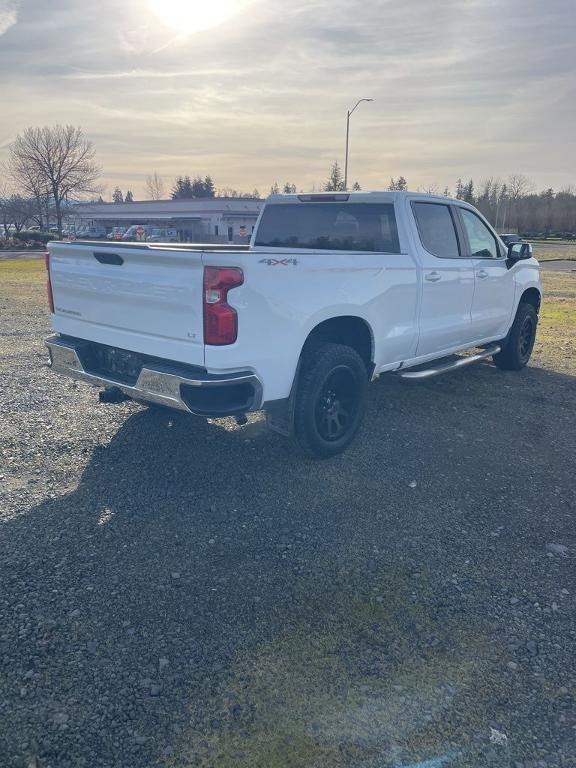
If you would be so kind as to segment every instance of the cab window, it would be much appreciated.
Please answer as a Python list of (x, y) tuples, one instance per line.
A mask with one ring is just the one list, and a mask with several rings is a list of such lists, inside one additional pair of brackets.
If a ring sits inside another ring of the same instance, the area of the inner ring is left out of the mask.
[(480, 218), (473, 212), (467, 209), (459, 208), (459, 211), (462, 221), (470, 246), (470, 254), (472, 258), (499, 258), (501, 254), (497, 244), (496, 238)]
[(327, 250), (363, 251), (396, 254), (400, 253), (399, 238), (393, 204), (377, 203), (324, 202), (297, 203), (274, 203), (266, 206), (258, 228), (255, 245), (259, 246)]
[(458, 241), (454, 223), (449, 206), (444, 204), (423, 202), (414, 202), (412, 205), (421, 242), (424, 248), (433, 255), (442, 258), (459, 258), (460, 254)]

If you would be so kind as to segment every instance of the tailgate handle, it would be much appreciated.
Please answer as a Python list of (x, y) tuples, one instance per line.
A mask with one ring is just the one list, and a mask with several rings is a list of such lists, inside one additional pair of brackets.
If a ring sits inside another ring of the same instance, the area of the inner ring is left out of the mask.
[(94, 252), (94, 256), (99, 263), (104, 264), (122, 266), (125, 260), (119, 255), (115, 253), (99, 252)]

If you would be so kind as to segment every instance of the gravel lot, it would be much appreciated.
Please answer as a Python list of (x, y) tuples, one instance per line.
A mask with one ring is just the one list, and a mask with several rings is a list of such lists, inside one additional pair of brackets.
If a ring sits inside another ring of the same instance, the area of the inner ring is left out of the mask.
[(576, 766), (575, 482), (574, 477), (576, 344), (574, 330), (576, 276), (546, 275), (551, 292), (533, 365), (521, 374), (503, 373), (486, 363), (432, 382), (413, 385), (388, 379), (372, 385), (367, 422), (360, 438), (346, 455), (325, 463), (303, 461), (256, 416), (243, 429), (228, 420), (205, 422), (130, 405), (98, 406), (96, 391), (48, 372), (42, 340), (48, 332), (41, 264), (18, 269), (0, 263), (0, 587), (0, 766), (27, 768), (144, 768), (161, 765), (183, 768), (454, 768)]

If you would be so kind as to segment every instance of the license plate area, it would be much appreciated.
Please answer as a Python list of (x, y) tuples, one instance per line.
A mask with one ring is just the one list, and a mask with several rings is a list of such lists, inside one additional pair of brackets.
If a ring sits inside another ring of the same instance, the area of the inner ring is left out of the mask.
[(94, 343), (85, 345), (79, 356), (85, 371), (94, 375), (98, 375), (131, 385), (136, 383), (145, 361), (143, 355), (114, 347)]
[(70, 339), (76, 342), (75, 349), (85, 372), (104, 378), (110, 379), (117, 383), (132, 386), (136, 384), (143, 368), (147, 367), (167, 373), (193, 379), (201, 378), (206, 375), (206, 370), (200, 367), (135, 352), (94, 342)]

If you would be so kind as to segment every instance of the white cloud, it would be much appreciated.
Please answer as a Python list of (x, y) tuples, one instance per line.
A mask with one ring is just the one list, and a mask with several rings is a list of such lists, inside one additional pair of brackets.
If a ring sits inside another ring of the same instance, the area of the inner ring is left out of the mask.
[(18, 14), (19, 0), (0, 0), (0, 35), (2, 35), (16, 23)]

